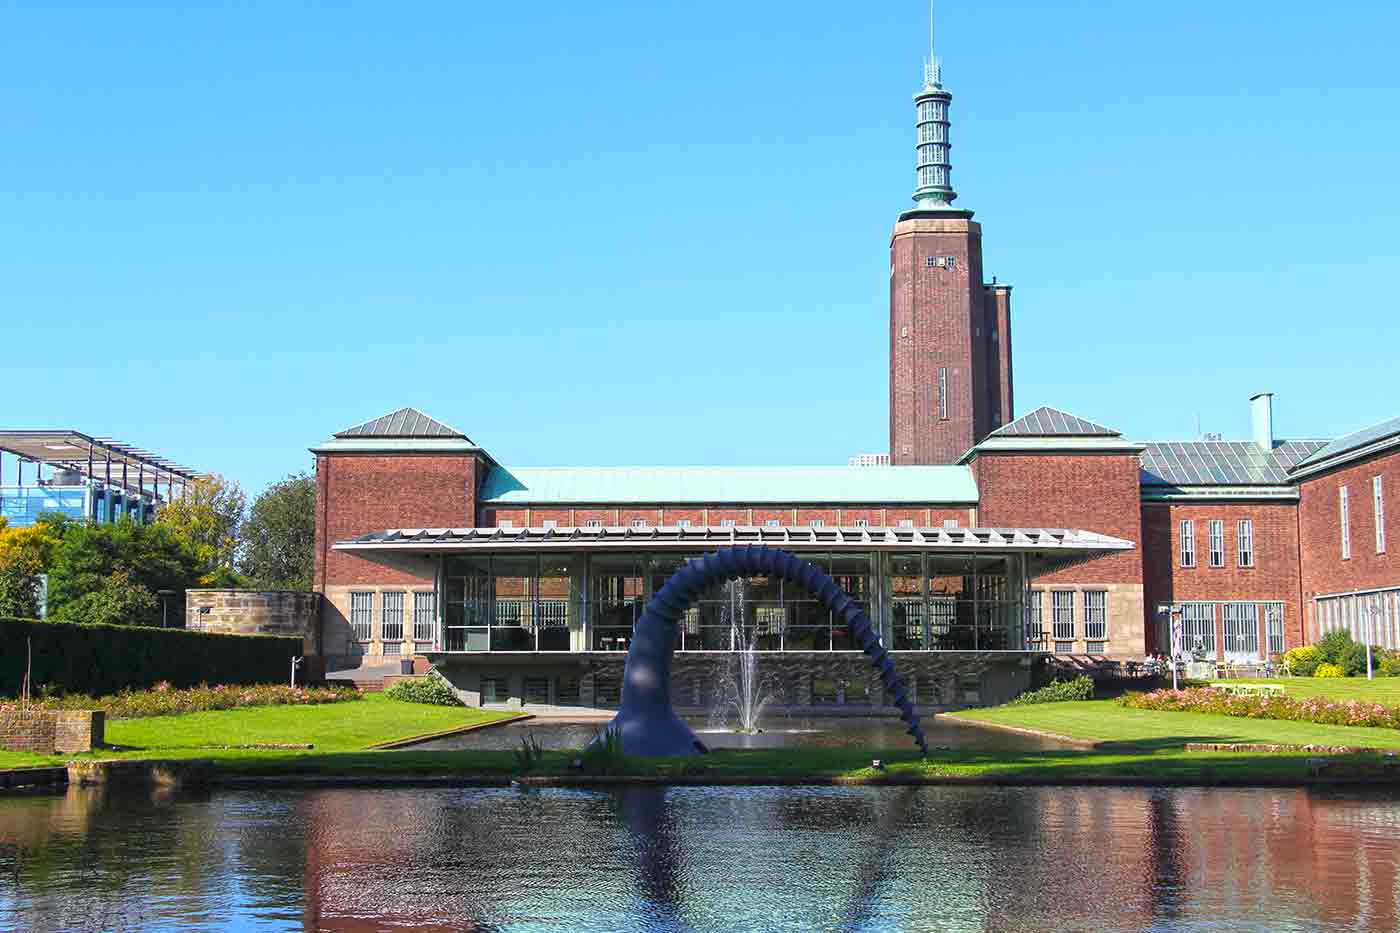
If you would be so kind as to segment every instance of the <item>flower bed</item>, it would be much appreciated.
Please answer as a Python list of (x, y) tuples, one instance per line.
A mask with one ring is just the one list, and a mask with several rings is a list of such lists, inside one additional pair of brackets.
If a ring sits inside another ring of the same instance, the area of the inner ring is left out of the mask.
[(1338, 702), (1318, 697), (1296, 698), (1282, 694), (1260, 695), (1234, 695), (1210, 688), (1195, 688), (1182, 690), (1160, 690), (1147, 693), (1129, 693), (1117, 699), (1119, 704), (1132, 709), (1187, 712), (1334, 725), (1388, 728), (1400, 728), (1400, 707), (1354, 701)]
[[(123, 691), (114, 695), (95, 697), (84, 694), (51, 695), (35, 698), (31, 705), (37, 709), (102, 710), (109, 719), (129, 719), (258, 706), (281, 705), (318, 705), (359, 699), (359, 693), (352, 688), (311, 688), (282, 685), (237, 686), (233, 685), (202, 686), (186, 689), (175, 689), (166, 681), (144, 691)], [(0, 711), (16, 708), (17, 704), (0, 704)]]

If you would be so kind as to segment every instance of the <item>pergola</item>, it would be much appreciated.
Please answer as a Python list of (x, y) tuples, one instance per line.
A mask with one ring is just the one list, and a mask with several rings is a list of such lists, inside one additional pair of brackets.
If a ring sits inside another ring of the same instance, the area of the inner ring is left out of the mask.
[[(199, 477), (200, 473), (147, 450), (106, 437), (96, 437), (72, 430), (0, 430), (0, 451), (17, 457), (17, 485), (24, 486), (24, 467), (27, 462), (36, 465), (36, 481), (42, 477), (42, 466), (48, 466), (54, 470), (76, 471), (88, 480), (140, 495), (150, 494), (159, 502), (161, 484), (165, 485), (167, 501), (175, 497), (177, 485), (182, 493), (189, 482)], [(0, 486), (4, 486), (3, 464), (0, 460)]]

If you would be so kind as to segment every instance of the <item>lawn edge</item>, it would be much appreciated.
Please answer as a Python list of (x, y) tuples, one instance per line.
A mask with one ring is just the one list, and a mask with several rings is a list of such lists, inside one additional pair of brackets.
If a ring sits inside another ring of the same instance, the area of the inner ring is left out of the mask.
[(1098, 750), (1106, 743), (1102, 741), (1075, 737), (1049, 731), (1018, 726), (1013, 726), (993, 721), (981, 719), (960, 711), (957, 715), (950, 714), (938, 716), (938, 721), (954, 723), (967, 727), (988, 728), (1006, 732), (1058, 741), (1086, 750)]
[(470, 724), (436, 732), (397, 739), (366, 746), (366, 750), (396, 750), (424, 742), (447, 737), (466, 734), (481, 730), (502, 726), (535, 718), (536, 714), (530, 713), (520, 713), (494, 720)]

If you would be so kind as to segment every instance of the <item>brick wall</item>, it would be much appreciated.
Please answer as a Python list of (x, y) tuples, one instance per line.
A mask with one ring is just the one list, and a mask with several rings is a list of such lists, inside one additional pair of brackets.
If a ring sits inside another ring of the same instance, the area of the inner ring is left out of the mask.
[(989, 368), (996, 376), (990, 389), (995, 393), (994, 406), (998, 418), (993, 418), (991, 429), (1015, 420), (1013, 388), (1011, 316), (1011, 289), (1007, 285), (988, 286), (986, 301), (988, 324), (994, 328), (997, 338), (990, 346), (992, 362)]
[[(469, 527), (476, 523), (476, 494), (482, 469), (479, 458), (473, 455), (325, 454), (317, 456), (318, 512), (316, 526), (316, 589), (347, 583), (416, 584), (424, 581), (425, 568), (414, 562), (395, 566), (368, 560), (348, 552), (330, 550), (334, 542), (390, 528)], [(432, 582), (431, 567), (426, 567), (427, 581)]]
[(102, 711), (25, 709), (0, 710), (0, 748), (10, 751), (40, 754), (64, 754), (90, 751), (104, 743), (105, 715)]
[[(974, 343), (988, 339), (983, 325), (981, 226), (964, 217), (910, 219), (897, 223), (891, 241), (890, 316), (890, 451), (893, 464), (952, 464), (975, 443), (986, 415), (987, 375), (984, 357), (976, 355)], [(948, 392), (947, 420), (939, 418), (939, 369), (947, 369)], [(928, 265), (928, 257), (953, 258), (953, 266)]]
[[(1151, 614), (1160, 603), (1190, 601), (1282, 601), (1285, 605), (1285, 639), (1289, 648), (1303, 643), (1302, 612), (1299, 593), (1298, 507), (1293, 503), (1270, 502), (1207, 502), (1199, 503), (1146, 503), (1142, 507), (1144, 575), (1147, 608)], [(1225, 567), (1209, 567), (1209, 522), (1222, 521), (1225, 541)], [(1239, 567), (1239, 521), (1247, 519), (1253, 523), (1254, 567)], [(1182, 535), (1181, 522), (1190, 520), (1194, 527), (1196, 567), (1181, 567)], [(1218, 633), (1217, 644), (1223, 646), (1223, 633)]]
[[(1318, 637), (1311, 599), (1317, 595), (1400, 585), (1400, 451), (1393, 451), (1333, 471), (1304, 479), (1300, 483), (1299, 525), (1302, 544), (1301, 587), (1309, 642)], [(1372, 492), (1372, 478), (1382, 477), (1386, 552), (1377, 554), (1375, 511)], [(1342, 559), (1339, 490), (1344, 484), (1349, 493), (1350, 560)]]
[[(1037, 588), (1075, 590), (1076, 641), (1074, 651), (1087, 651), (1083, 633), (1083, 588), (1107, 589), (1109, 637), (1105, 652), (1110, 657), (1141, 657), (1147, 650), (1146, 610), (1144, 605), (1140, 462), (1136, 453), (1058, 454), (1000, 452), (980, 454), (973, 462), (981, 495), (977, 523), (985, 527), (1029, 527), (1082, 529), (1133, 541), (1134, 550), (1113, 554), (1034, 579)], [(1044, 619), (1048, 630), (1050, 618), (1050, 596), (1044, 597)]]

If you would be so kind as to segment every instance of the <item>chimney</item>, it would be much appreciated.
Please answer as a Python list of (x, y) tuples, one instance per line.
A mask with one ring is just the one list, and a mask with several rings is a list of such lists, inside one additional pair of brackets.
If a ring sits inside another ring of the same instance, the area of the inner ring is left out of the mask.
[(1251, 398), (1253, 437), (1254, 444), (1266, 452), (1272, 452), (1274, 445), (1274, 438), (1272, 424), (1272, 393), (1265, 392), (1257, 394)]

